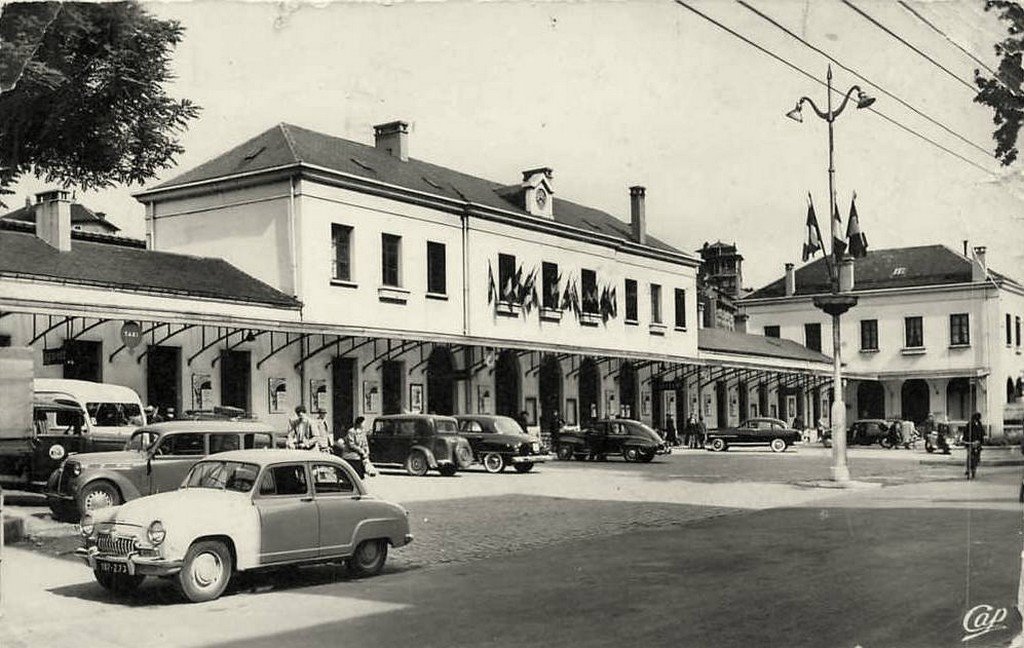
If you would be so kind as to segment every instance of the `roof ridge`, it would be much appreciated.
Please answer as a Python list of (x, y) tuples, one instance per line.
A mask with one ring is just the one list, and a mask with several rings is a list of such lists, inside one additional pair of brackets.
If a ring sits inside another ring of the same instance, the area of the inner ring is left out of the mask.
[(303, 162), (303, 158), (298, 154), (295, 143), (289, 130), (293, 125), (283, 122), (279, 122), (278, 127), (281, 131), (289, 150), (296, 162)]

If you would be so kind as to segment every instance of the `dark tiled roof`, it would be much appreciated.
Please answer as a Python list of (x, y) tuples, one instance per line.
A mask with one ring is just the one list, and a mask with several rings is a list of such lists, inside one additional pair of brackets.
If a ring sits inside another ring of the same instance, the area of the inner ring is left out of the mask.
[(790, 340), (736, 332), (725, 329), (701, 328), (698, 332), (698, 350), (703, 351), (771, 357), (785, 359), (824, 363), (830, 363), (832, 358)]
[[(972, 275), (972, 260), (943, 245), (922, 246), (886, 249), (869, 251), (866, 257), (855, 260), (854, 270), (854, 292), (880, 289), (912, 287), (970, 282)], [(796, 270), (796, 295), (805, 295), (829, 292), (830, 287), (825, 259), (821, 257)], [(749, 299), (777, 297), (785, 296), (785, 276), (750, 294)], [(994, 277), (1014, 283), (1018, 283), (1002, 275), (989, 271)]]
[(31, 233), (0, 228), (0, 276), (15, 276), (131, 290), (137, 290), (231, 301), (238, 301), (293, 308), (300, 306), (296, 299), (284, 294), (248, 275), (221, 259), (181, 255), (84, 240), (73, 240), (71, 251), (59, 252)]
[[(79, 203), (71, 203), (71, 223), (82, 225), (98, 225), (110, 232), (115, 232), (120, 231), (120, 228), (83, 205)], [(35, 206), (25, 206), (21, 208), (0, 216), (0, 219), (5, 219), (35, 223)]]
[[(468, 201), (485, 206), (528, 215), (522, 204), (522, 194), (513, 186), (504, 185), (411, 158), (405, 162), (372, 146), (282, 123), (211, 160), (154, 188), (163, 189), (240, 173), (271, 169), (300, 162), (453, 200)], [(565, 225), (626, 240), (631, 240), (630, 225), (605, 212), (555, 197), (553, 204), (554, 220)], [(648, 235), (647, 246), (675, 253), (680, 251)]]

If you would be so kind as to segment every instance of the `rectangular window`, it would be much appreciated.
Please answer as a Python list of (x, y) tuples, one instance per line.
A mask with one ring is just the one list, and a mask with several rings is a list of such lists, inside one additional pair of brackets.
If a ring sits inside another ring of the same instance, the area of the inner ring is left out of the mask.
[(446, 244), (429, 241), (427, 243), (427, 292), (437, 294), (447, 294), (446, 285)]
[(1012, 320), (1011, 314), (1007, 313), (1005, 316), (1005, 337), (1007, 346), (1011, 346), (1013, 341)]
[(514, 255), (504, 254), (499, 254), (498, 259), (498, 278), (499, 284), (498, 289), (500, 302), (511, 302), (515, 291), (514, 283), (516, 268), (516, 259)]
[(661, 286), (657, 284), (651, 284), (650, 287), (651, 311), (651, 323), (662, 323), (661, 295)]
[(768, 325), (764, 327), (764, 337), (780, 338), (780, 326), (776, 325)]
[(543, 292), (542, 301), (542, 307), (546, 309), (555, 310), (559, 310), (560, 293), (558, 265), (550, 262), (542, 262), (542, 288)]
[(809, 323), (804, 325), (805, 331), (805, 346), (809, 349), (821, 352), (821, 327), (820, 323)]
[(352, 277), (351, 266), (351, 239), (352, 227), (332, 223), (331, 230), (333, 268), (332, 275), (335, 280), (350, 281)]
[(1015, 344), (1017, 347), (1021, 347), (1021, 320), (1020, 316), (1015, 316)]
[(876, 351), (879, 349), (878, 344), (878, 321), (873, 319), (871, 320), (860, 320), (860, 326), (861, 344), (860, 349), (863, 351)]
[(581, 272), (581, 287), (582, 293), (581, 297), (582, 303), (582, 311), (586, 313), (599, 313), (599, 301), (596, 272), (592, 270), (583, 269)]
[(969, 324), (969, 318), (967, 313), (962, 314), (950, 314), (950, 345), (970, 345)]
[(0, 335), (0, 347), (11, 347), (11, 335)]
[(677, 328), (686, 329), (686, 291), (683, 289), (675, 289), (675, 327)]
[(638, 322), (638, 286), (636, 281), (631, 279), (625, 279), (625, 320), (632, 322)]
[(400, 263), (401, 251), (401, 237), (389, 234), (382, 234), (382, 284), (386, 286), (401, 287), (401, 267)]
[(923, 320), (921, 316), (905, 317), (905, 348), (924, 348), (923, 335)]

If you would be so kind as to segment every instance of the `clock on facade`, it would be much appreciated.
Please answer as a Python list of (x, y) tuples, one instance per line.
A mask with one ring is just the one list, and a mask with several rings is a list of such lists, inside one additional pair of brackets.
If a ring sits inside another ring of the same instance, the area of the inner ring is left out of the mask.
[(542, 188), (538, 187), (535, 192), (535, 199), (538, 207), (542, 208), (546, 205), (547, 199), (547, 192)]

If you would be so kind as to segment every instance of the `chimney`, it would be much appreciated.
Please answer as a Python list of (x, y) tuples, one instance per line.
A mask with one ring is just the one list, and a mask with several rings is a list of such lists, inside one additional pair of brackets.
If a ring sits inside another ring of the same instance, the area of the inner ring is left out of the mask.
[(707, 328), (707, 324), (705, 320), (705, 302), (703, 299), (699, 299), (697, 304), (698, 310), (698, 328)]
[(645, 190), (644, 186), (630, 186), (631, 228), (634, 241), (642, 245), (646, 244)]
[(986, 246), (977, 246), (973, 248), (972, 273), (971, 282), (979, 282), (987, 280), (988, 274), (986, 263)]
[(839, 291), (845, 293), (852, 292), (854, 285), (854, 260), (852, 256), (848, 255), (844, 255), (840, 262), (839, 273)]
[(375, 148), (403, 161), (408, 161), (408, 123), (403, 121), (395, 121), (374, 126), (375, 142)]
[(968, 256), (968, 240), (964, 239), (966, 240), (963, 240), (963, 254), (965, 257)]
[(69, 192), (61, 189), (37, 193), (37, 199), (35, 223), (37, 236), (51, 246), (62, 252), (71, 251), (71, 206)]
[(94, 212), (96, 216), (99, 220), (105, 220), (106, 215), (105, 212)]
[(794, 264), (792, 263), (785, 263), (785, 296), (794, 296), (796, 289), (796, 282)]
[(742, 333), (747, 333), (747, 324), (748, 316), (743, 313), (736, 313), (734, 316), (734, 331)]

